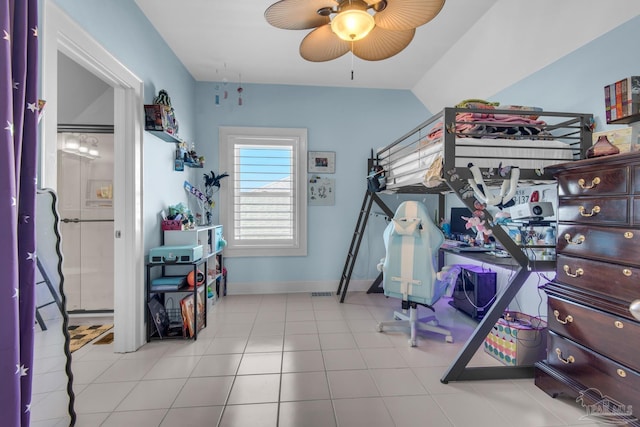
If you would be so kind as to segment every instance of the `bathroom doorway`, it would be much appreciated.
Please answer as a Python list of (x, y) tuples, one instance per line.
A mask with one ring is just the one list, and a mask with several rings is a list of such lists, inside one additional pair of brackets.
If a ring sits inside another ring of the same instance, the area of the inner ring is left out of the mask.
[(113, 188), (114, 161), (113, 154), (113, 126), (103, 126), (59, 125), (58, 142), (58, 189), (60, 221), (60, 229), (62, 236), (62, 250), (65, 255), (64, 270), (67, 310), (70, 314), (79, 313), (108, 313), (114, 310), (114, 221)]

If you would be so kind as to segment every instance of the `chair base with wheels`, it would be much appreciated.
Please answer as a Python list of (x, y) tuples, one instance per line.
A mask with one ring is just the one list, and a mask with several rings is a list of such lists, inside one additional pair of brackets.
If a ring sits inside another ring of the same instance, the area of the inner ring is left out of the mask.
[[(417, 346), (417, 331), (420, 330), (444, 335), (446, 342), (453, 343), (454, 340), (450, 331), (439, 326), (439, 322), (434, 314), (423, 318), (418, 318), (418, 312), (417, 303), (408, 302), (408, 316), (406, 313), (407, 310), (403, 308), (403, 312), (394, 311), (394, 321), (385, 321), (378, 323), (377, 328), (378, 332), (383, 332), (384, 328), (389, 327), (401, 327), (410, 329), (410, 336), (409, 343), (411, 347)], [(426, 307), (433, 311), (433, 307), (427, 306)], [(403, 301), (403, 306), (405, 305)]]

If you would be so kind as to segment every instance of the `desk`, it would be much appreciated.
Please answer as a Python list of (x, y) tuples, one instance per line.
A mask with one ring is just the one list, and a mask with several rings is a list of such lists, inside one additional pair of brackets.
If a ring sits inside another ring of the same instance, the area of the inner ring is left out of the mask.
[[(531, 274), (540, 271), (555, 271), (556, 261), (545, 261), (529, 260), (522, 248), (516, 246), (510, 241), (512, 258), (499, 258), (488, 253), (468, 252), (455, 252), (449, 249), (441, 249), (438, 256), (440, 261), (444, 266), (444, 257), (447, 253), (459, 256), (479, 262), (490, 264), (513, 270), (514, 273), (503, 291), (498, 293), (496, 300), (480, 322), (472, 335), (458, 354), (455, 360), (442, 377), (440, 382), (475, 380), (533, 378), (534, 374), (534, 366), (467, 367), (467, 365), (495, 324)], [(535, 246), (528, 246), (525, 248), (535, 248)], [(509, 237), (504, 236), (502, 242)], [(504, 233), (500, 229), (498, 233)]]
[[(444, 265), (445, 254), (450, 254), (459, 256), (482, 263), (490, 264), (513, 270), (519, 268), (519, 264), (514, 258), (510, 257), (504, 258), (495, 256), (489, 252), (466, 252), (462, 251), (458, 252), (449, 248), (440, 248), (438, 255), (438, 270), (441, 270)], [(536, 260), (530, 260), (530, 265), (533, 271), (555, 271), (556, 261)], [(533, 246), (530, 248), (547, 247), (545, 246)]]

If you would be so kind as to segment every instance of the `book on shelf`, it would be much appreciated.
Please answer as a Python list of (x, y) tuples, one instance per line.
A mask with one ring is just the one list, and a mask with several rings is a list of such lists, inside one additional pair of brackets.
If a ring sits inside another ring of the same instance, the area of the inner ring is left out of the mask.
[(159, 277), (151, 280), (151, 292), (171, 291), (175, 291), (179, 289), (184, 286), (185, 282), (184, 277), (176, 276), (171, 276), (167, 277)]
[(606, 121), (609, 122), (611, 121), (611, 100), (610, 89), (610, 85), (606, 85), (604, 88), (605, 104), (605, 109)]
[(640, 76), (631, 76), (604, 87), (605, 109), (605, 115), (608, 123), (614, 121), (623, 119), (636, 114), (640, 114)]
[[(199, 331), (204, 328), (205, 310), (203, 299), (201, 295), (201, 291), (197, 291), (197, 300), (193, 300), (195, 295), (191, 294), (183, 298), (180, 303), (181, 307), (185, 330), (187, 331), (189, 337), (194, 337), (196, 330)], [(196, 305), (197, 303), (197, 317), (194, 330), (194, 314)]]
[(615, 106), (616, 112), (616, 117), (619, 118), (623, 118), (622, 107), (623, 100), (622, 95), (622, 81), (619, 81), (615, 83), (615, 88), (616, 102)]
[(154, 324), (159, 337), (162, 338), (166, 335), (170, 325), (170, 320), (164, 305), (162, 303), (157, 297), (154, 297), (149, 300), (148, 305), (150, 313), (150, 316)]
[(640, 112), (640, 76), (632, 76), (628, 78), (629, 95), (628, 96), (629, 103), (628, 106), (628, 115), (639, 114)]

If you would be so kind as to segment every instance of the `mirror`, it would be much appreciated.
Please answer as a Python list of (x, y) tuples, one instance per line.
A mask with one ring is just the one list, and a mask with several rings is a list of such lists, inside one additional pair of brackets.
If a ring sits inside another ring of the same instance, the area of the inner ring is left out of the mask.
[[(68, 318), (66, 308), (66, 299), (64, 291), (64, 276), (62, 270), (63, 256), (61, 250), (61, 240), (59, 227), (58, 200), (56, 193), (50, 189), (38, 189), (36, 199), (36, 231), (37, 253), (36, 291), (36, 318), (38, 323), (35, 327), (33, 392), (32, 399), (32, 422), (55, 417), (56, 421), (68, 420), (70, 426), (75, 426), (76, 416), (74, 408), (73, 375), (71, 369), (70, 336), (68, 330)], [(38, 399), (38, 394), (42, 394), (42, 399)], [(68, 405), (62, 405), (62, 400)]]

